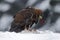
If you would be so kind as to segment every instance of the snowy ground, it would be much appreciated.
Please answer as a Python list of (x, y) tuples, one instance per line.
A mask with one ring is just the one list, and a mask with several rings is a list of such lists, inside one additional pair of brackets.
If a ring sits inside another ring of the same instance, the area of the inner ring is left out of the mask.
[[(9, 32), (0, 32), (0, 40), (60, 40), (60, 34), (51, 32), (52, 31), (40, 31), (39, 34), (37, 34), (32, 32), (28, 33), (30, 32), (21, 33)], [(38, 31), (37, 30), (37, 32), (38, 32)]]

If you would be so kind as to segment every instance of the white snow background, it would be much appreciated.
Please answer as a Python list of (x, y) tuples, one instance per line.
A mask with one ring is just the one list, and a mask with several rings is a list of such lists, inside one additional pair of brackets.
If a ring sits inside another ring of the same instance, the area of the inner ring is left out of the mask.
[(46, 31), (40, 31), (40, 33), (38, 34), (32, 32), (30, 33), (28, 32), (27, 34), (26, 31), (24, 35), (24, 33), (20, 33), (10, 32), (0, 32), (0, 40), (60, 40), (60, 34), (51, 32), (50, 30), (50, 32)]
[[(26, 32), (26, 31), (23, 31), (21, 33), (15, 33), (15, 32), (2, 32), (0, 31), (0, 40), (60, 40), (60, 33), (54, 33), (55, 31), (54, 29), (56, 29), (57, 31), (60, 31), (60, 18), (56, 21), (55, 25), (53, 25), (50, 29), (51, 29), (51, 31), (48, 30), (45, 30), (45, 31), (44, 30), (43, 31), (39, 31), (38, 30), (36, 32)], [(6, 29), (9, 30), (9, 25), (10, 25), (13, 19), (11, 15), (7, 15), (5, 14), (2, 16), (2, 18), (0, 18), (0, 30), (4, 31), (6, 27)], [(44, 11), (45, 9), (49, 8), (49, 0), (44, 1), (42, 3), (35, 6), (36, 8), (42, 9)], [(5, 11), (9, 10), (11, 8), (10, 5), (7, 4), (3, 4), (1, 3), (0, 5), (0, 11), (6, 12)], [(12, 3), (15, 2), (15, 0), (4, 0), (10, 3)], [(34, 1), (34, 0), (32, 0), (32, 1), (30, 0), (31, 1), (31, 4), (30, 4), (30, 2), (28, 2), (28, 5), (32, 5), (36, 0)], [(55, 9), (60, 10), (60, 8), (58, 8), (60, 6), (56, 5)], [(46, 28), (49, 27), (48, 23), (46, 24)], [(54, 31), (52, 32), (53, 29)], [(6, 7), (7, 9), (5, 9)], [(5, 5), (3, 6), (3, 5)], [(2, 4), (2, 5), (1, 4)], [(44, 4), (44, 5), (43, 4)], [(46, 5), (46, 6), (45, 5)], [(3, 7), (2, 6), (3, 6)], [(5, 7), (4, 7), (5, 6)], [(43, 7), (42, 6), (43, 6)], [(3, 9), (4, 9), (4, 10)], [(56, 10), (55, 10), (56, 11)], [(58, 12), (58, 11), (57, 11)], [(60, 12), (60, 11), (59, 12)], [(8, 17), (9, 16), (9, 17)], [(9, 19), (8, 18), (9, 18)], [(8, 20), (7, 19), (8, 19)], [(44, 28), (45, 29), (45, 28)]]

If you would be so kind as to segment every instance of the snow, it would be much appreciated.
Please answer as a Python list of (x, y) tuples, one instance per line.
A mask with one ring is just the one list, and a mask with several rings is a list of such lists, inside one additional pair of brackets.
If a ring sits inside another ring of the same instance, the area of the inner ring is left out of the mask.
[(7, 11), (12, 7), (8, 4), (4, 3), (0, 3), (0, 11), (5, 12)]
[(54, 12), (60, 13), (60, 4), (57, 4), (54, 8)]
[(13, 21), (13, 17), (12, 16), (7, 14), (3, 14), (0, 21), (0, 31), (5, 31), (9, 30), (11, 22)]
[(53, 24), (53, 27), (52, 25), (50, 29), (51, 31), (60, 32), (60, 17), (56, 20), (55, 24)]
[[(52, 33), (54, 32), (50, 33), (52, 32), (49, 33), (49, 31), (47, 32), (42, 31), (43, 32), (45, 33), (42, 33), (37, 34), (29, 33), (31, 34), (27, 33), (25, 34), (21, 33), (9, 32), (0, 32), (0, 40), (60, 40), (60, 34), (58, 33)], [(40, 32), (41, 32), (41, 31), (40, 31)]]
[(44, 0), (43, 2), (36, 5), (35, 8), (40, 9), (43, 11), (45, 11), (48, 7), (49, 9), (50, 3), (49, 5), (50, 0)]
[(11, 3), (13, 3), (17, 0), (6, 0), (4, 1)]
[(26, 6), (30, 6), (34, 4), (37, 0), (28, 0), (27, 4), (26, 5)]

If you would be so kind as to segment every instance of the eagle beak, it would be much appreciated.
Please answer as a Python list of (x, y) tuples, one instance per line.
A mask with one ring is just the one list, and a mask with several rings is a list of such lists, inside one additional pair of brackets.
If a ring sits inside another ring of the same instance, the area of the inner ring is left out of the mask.
[(39, 19), (42, 19), (44, 17), (40, 16), (39, 15)]

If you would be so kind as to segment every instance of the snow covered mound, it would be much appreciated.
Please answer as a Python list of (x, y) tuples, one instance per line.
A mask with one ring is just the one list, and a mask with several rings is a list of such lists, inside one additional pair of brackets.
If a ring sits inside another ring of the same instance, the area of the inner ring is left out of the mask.
[(27, 30), (23, 30), (23, 31), (19, 33), (28, 34), (39, 34), (43, 33), (41, 34), (46, 33), (54, 33), (51, 31), (47, 30), (43, 31), (35, 30), (36, 31), (32, 30), (32, 31)]
[(33, 33), (35, 34), (32, 33), (34, 32), (29, 32), (30, 33), (32, 34), (28, 34), (29, 33), (27, 32), (24, 33), (28, 33), (26, 34), (22, 34), (22, 31), (21, 33), (9, 32), (0, 32), (0, 40), (60, 40), (60, 34), (51, 32), (45, 31), (40, 31), (40, 33), (38, 34)]

